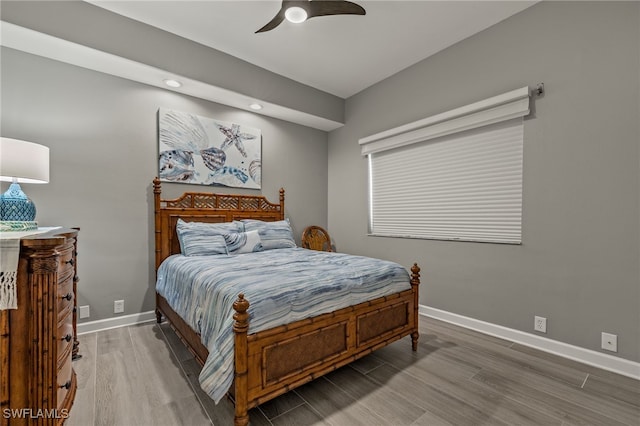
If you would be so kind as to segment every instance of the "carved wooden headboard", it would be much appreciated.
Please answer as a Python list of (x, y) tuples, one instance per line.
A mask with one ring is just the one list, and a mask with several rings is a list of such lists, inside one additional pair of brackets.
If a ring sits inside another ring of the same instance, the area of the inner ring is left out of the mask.
[(176, 223), (179, 218), (187, 222), (192, 221), (215, 223), (227, 222), (243, 219), (256, 219), (266, 221), (284, 220), (284, 189), (280, 189), (280, 204), (271, 203), (263, 196), (221, 194), (198, 192), (186, 192), (177, 199), (161, 199), (161, 182), (157, 177), (153, 181), (155, 208), (155, 248), (156, 270), (165, 258), (173, 254), (180, 253), (180, 247), (176, 232)]

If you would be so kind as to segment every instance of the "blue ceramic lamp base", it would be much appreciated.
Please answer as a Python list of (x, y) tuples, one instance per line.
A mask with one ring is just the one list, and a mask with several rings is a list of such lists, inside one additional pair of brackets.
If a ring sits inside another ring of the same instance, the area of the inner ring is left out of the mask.
[(35, 222), (36, 209), (34, 204), (24, 193), (17, 182), (13, 182), (5, 193), (0, 196), (0, 231), (23, 231), (37, 229), (37, 222)]

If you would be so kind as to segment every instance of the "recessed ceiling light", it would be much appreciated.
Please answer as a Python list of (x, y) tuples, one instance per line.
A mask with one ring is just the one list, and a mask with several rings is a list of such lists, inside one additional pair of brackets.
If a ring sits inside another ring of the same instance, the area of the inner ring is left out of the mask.
[(183, 84), (178, 81), (173, 79), (165, 79), (164, 82), (167, 86), (175, 88), (181, 87), (182, 85)]
[(307, 14), (306, 10), (300, 7), (289, 7), (285, 12), (285, 16), (287, 20), (293, 23), (299, 23), (304, 22), (307, 18)]
[(260, 110), (264, 107), (261, 104), (257, 103), (253, 103), (249, 105), (250, 108), (254, 110)]

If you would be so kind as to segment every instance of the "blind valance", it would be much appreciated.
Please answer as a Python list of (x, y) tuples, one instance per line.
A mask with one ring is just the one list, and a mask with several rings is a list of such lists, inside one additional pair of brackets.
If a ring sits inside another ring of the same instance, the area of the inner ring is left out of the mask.
[(460, 132), (524, 116), (529, 114), (529, 88), (527, 86), (471, 104), (382, 132), (360, 139), (361, 154), (365, 156), (372, 153), (379, 152)]

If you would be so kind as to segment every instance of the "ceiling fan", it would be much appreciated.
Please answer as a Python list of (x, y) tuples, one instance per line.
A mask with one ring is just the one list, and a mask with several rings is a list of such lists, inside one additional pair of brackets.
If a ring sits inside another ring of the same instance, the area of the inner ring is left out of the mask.
[(256, 32), (257, 33), (269, 31), (275, 28), (279, 25), (286, 19), (294, 23), (300, 23), (310, 18), (319, 16), (340, 15), (350, 14), (353, 15), (366, 15), (365, 9), (357, 4), (349, 1), (341, 0), (283, 0), (281, 8), (274, 18)]

